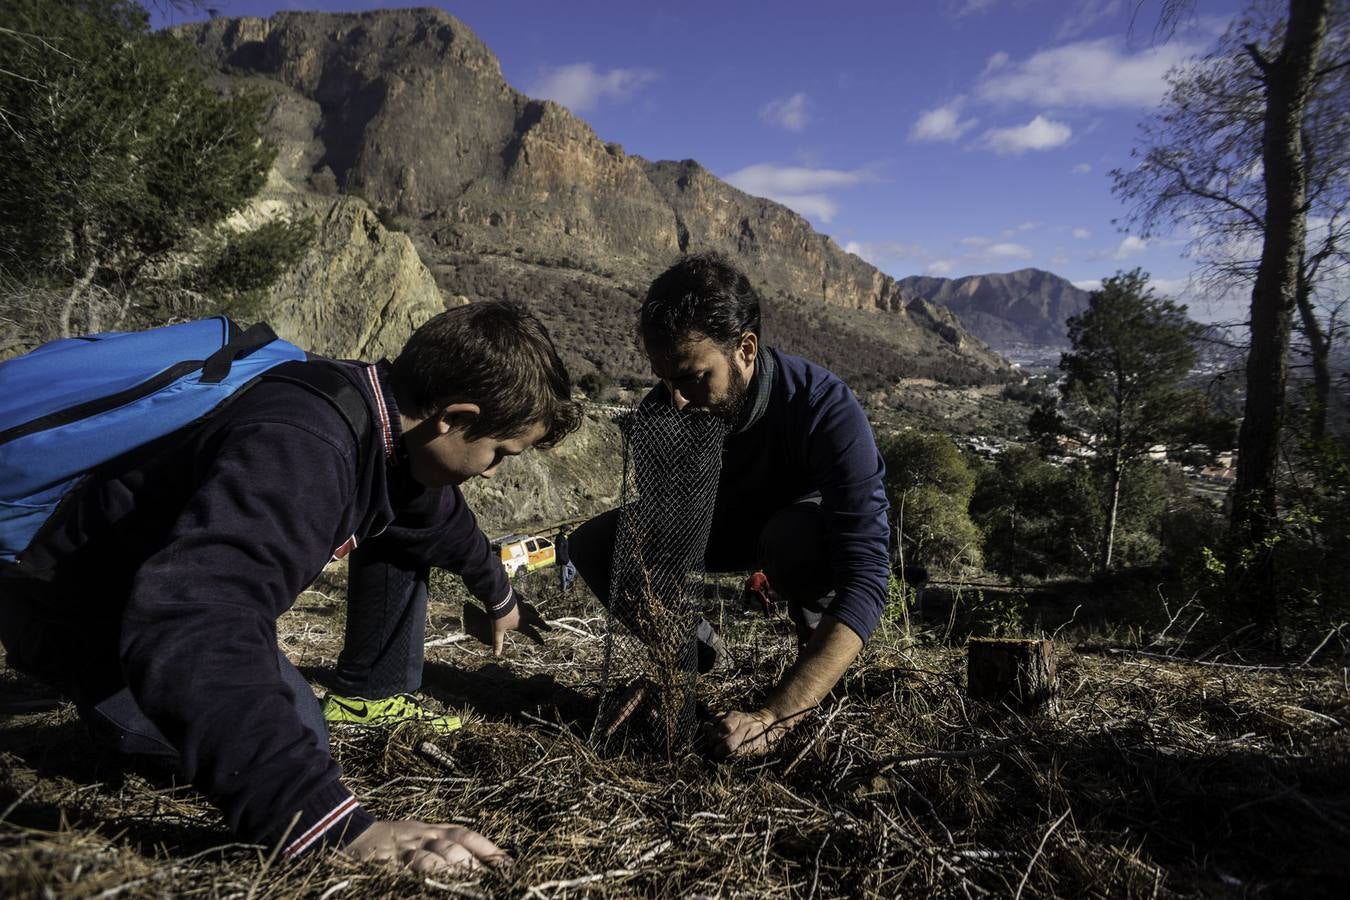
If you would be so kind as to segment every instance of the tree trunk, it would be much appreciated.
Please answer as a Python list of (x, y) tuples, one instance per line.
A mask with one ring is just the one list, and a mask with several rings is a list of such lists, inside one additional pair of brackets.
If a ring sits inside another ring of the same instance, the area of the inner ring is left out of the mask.
[[(1255, 47), (1248, 47), (1264, 75), (1266, 95), (1263, 140), (1266, 227), (1260, 261), (1252, 291), (1251, 344), (1246, 367), (1246, 403), (1239, 438), (1238, 469), (1232, 511), (1234, 537), (1248, 548), (1260, 548), (1273, 530), (1277, 516), (1277, 462), (1284, 413), (1289, 335), (1306, 235), (1306, 175), (1302, 142), (1302, 125), (1317, 59), (1326, 29), (1328, 0), (1289, 0), (1290, 13), (1283, 46), (1277, 58), (1267, 61)], [(1267, 554), (1258, 549), (1256, 567), (1243, 582), (1244, 600), (1256, 616), (1272, 625), (1275, 617), (1274, 573)]]
[(1102, 547), (1100, 553), (1100, 562), (1099, 569), (1104, 572), (1110, 569), (1113, 556), (1114, 532), (1117, 523), (1120, 488), (1123, 477), (1123, 469), (1118, 452), (1113, 456), (1109, 477), (1109, 492), (1107, 512)]
[(1048, 640), (973, 638), (968, 643), (968, 693), (971, 698), (1006, 704), (1020, 711), (1032, 711), (1056, 703), (1057, 683), (1052, 642)]
[(1307, 279), (1300, 273), (1296, 298), (1302, 331), (1309, 344), (1310, 360), (1313, 373), (1313, 396), (1309, 411), (1309, 438), (1314, 445), (1320, 444), (1324, 437), (1331, 393), (1330, 342), (1318, 321), (1311, 297), (1311, 287)]
[(97, 258), (91, 258), (88, 263), (83, 274), (75, 282), (60, 311), (59, 320), (60, 337), (65, 338), (73, 336), (71, 326), (74, 312), (78, 302), (91, 285), (97, 271)]

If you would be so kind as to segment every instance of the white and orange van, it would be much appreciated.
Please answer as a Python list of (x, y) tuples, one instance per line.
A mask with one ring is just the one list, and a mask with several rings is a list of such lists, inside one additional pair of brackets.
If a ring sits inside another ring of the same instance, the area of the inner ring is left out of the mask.
[(556, 549), (554, 543), (547, 538), (536, 535), (512, 534), (492, 540), (491, 546), (498, 551), (508, 576), (514, 577), (517, 573), (523, 571), (530, 572), (556, 564)]

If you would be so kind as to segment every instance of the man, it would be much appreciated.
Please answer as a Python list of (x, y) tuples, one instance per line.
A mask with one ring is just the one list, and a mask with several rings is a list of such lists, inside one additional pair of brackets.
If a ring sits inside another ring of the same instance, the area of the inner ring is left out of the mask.
[[(799, 640), (799, 657), (758, 709), (725, 713), (709, 730), (715, 756), (761, 754), (823, 700), (856, 657), (880, 618), (886, 596), (889, 567), (884, 468), (865, 414), (847, 386), (825, 368), (762, 345), (759, 297), (747, 278), (719, 254), (688, 255), (653, 281), (640, 310), (640, 332), (658, 384), (644, 401), (706, 408), (729, 422), (706, 557), (708, 571), (763, 571), (776, 596), (785, 600)], [(583, 578), (602, 601), (608, 603), (611, 560), (618, 510), (611, 510), (577, 528), (571, 536), (571, 556)], [(707, 621), (699, 623), (700, 670), (711, 669), (726, 652)]]
[[(52, 579), (0, 579), (0, 635), (13, 667), (60, 686), (101, 741), (122, 752), (153, 755), (169, 763), (220, 807), (232, 829), (244, 839), (280, 844), (288, 856), (331, 845), (359, 859), (386, 860), (422, 870), (505, 861), (492, 841), (464, 827), (405, 821), (376, 821), (341, 784), (317, 701), (305, 681), (278, 648), (275, 621), (330, 560), (353, 552), (350, 635), (338, 684), (415, 689), (420, 683), (425, 594), (415, 578), (433, 564), (460, 573), (494, 618), (495, 642), (522, 622), (514, 593), (457, 486), (472, 477), (490, 477), (506, 457), (560, 441), (579, 421), (566, 371), (542, 325), (517, 303), (483, 303), (447, 311), (419, 327), (393, 363), (361, 364), (313, 358), (298, 365), (329, 367), (357, 389), (369, 412), (371, 435), (358, 435), (334, 403), (300, 382), (267, 376), (201, 422), (97, 471), (35, 550), (51, 563)], [(450, 727), (402, 696), (397, 703), (377, 703), (382, 720), (430, 717), (432, 726)]]

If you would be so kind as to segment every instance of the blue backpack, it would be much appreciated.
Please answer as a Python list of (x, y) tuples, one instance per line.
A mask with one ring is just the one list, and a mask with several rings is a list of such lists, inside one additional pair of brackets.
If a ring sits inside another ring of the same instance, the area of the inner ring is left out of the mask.
[(333, 401), (357, 437), (359, 466), (369, 434), (370, 415), (363, 396), (346, 378), (329, 366), (297, 366), (308, 357), (302, 349), (278, 337), (262, 322), (244, 331), (222, 315), (217, 317), (133, 333), (105, 333), (54, 341), (0, 365), (0, 570), (23, 565), (23, 553), (34, 543), (62, 505), (97, 467), (206, 417), (228, 399), (255, 384), (262, 374), (299, 383)]

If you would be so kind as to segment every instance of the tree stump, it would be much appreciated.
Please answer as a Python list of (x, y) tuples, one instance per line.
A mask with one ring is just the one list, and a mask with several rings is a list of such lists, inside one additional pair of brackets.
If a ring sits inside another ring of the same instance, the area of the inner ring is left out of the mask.
[(1057, 681), (1051, 640), (971, 638), (968, 645), (968, 695), (974, 699), (1005, 703), (1021, 712), (1030, 712), (1046, 707), (1053, 707), (1057, 697)]

